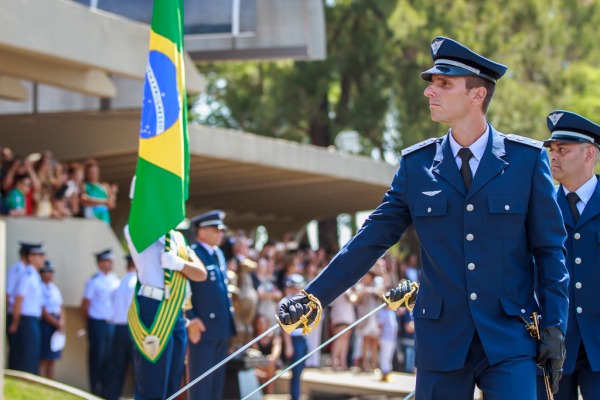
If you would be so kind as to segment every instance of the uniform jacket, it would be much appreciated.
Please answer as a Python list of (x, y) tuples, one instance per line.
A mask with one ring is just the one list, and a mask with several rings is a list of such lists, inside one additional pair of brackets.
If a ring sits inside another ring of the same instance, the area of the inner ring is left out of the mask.
[(186, 311), (186, 314), (189, 319), (199, 317), (206, 327), (206, 331), (202, 333), (202, 340), (206, 339), (210, 340), (227, 339), (235, 335), (235, 330), (233, 318), (233, 307), (227, 289), (228, 282), (226, 274), (226, 267), (223, 253), (220, 249), (216, 248), (214, 255), (210, 255), (206, 249), (199, 243), (194, 243), (191, 247), (195, 252), (204, 264), (208, 272), (208, 276), (206, 280), (202, 282), (189, 281), (192, 289), (192, 309)]
[(593, 371), (600, 372), (600, 303), (598, 299), (598, 284), (600, 284), (600, 184), (597, 184), (594, 193), (586, 205), (577, 223), (574, 222), (563, 187), (559, 186), (556, 193), (558, 202), (563, 214), (568, 237), (566, 242), (567, 254), (566, 264), (570, 275), (569, 292), (570, 303), (568, 325), (566, 339), (566, 358), (563, 368), (565, 374), (569, 374), (574, 372), (580, 342), (583, 340), (588, 360)]
[[(513, 135), (505, 135), (490, 128), (489, 140), (468, 193), (451, 151), (448, 136), (423, 142), (405, 150), (392, 184), (378, 208), (372, 213), (354, 238), (350, 240), (315, 281), (306, 288), (326, 305), (359, 279), (389, 247), (396, 243), (409, 225), (414, 223), (421, 245), (422, 276), (414, 312), (415, 325), (416, 367), (434, 371), (447, 371), (463, 368), (474, 333), (478, 333), (490, 363), (494, 364), (510, 357), (536, 354), (536, 341), (530, 337), (520, 316), (530, 316), (534, 310), (544, 314), (543, 326), (557, 326), (565, 332), (568, 309), (568, 275), (565, 265), (563, 244), (566, 236), (560, 210), (555, 200), (548, 159), (541, 142)], [(545, 296), (541, 309), (534, 295), (534, 258), (540, 267), (537, 278)]]

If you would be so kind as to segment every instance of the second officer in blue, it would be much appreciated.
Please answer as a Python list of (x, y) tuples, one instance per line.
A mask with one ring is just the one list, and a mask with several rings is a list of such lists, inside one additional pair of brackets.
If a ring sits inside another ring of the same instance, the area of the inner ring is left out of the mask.
[[(599, 157), (600, 139), (600, 125), (572, 112), (558, 110), (550, 113), (547, 118), (547, 126), (552, 135), (544, 144), (549, 147), (552, 175), (561, 184), (557, 187), (556, 196), (562, 212), (568, 236), (566, 241), (567, 255), (566, 264), (571, 278), (569, 285), (569, 315), (566, 336), (566, 357), (563, 369), (563, 375), (555, 400), (568, 400), (578, 398), (578, 389), (584, 400), (600, 400), (600, 335), (598, 291), (600, 284), (600, 187), (597, 176), (594, 172)], [(542, 380), (538, 376), (538, 400), (547, 399)]]
[[(223, 219), (226, 215), (222, 210), (214, 210), (193, 218), (191, 222), (195, 225), (196, 233), (196, 242), (191, 246), (205, 266), (208, 274), (208, 279), (203, 282), (190, 282), (192, 293), (192, 308), (185, 312), (189, 321), (188, 331), (189, 339), (189, 353), (188, 364), (190, 380), (193, 380), (224, 359), (228, 355), (229, 339), (236, 335), (234, 323), (232, 303), (227, 289), (228, 283), (225, 257), (219, 246), (223, 240), (225, 227)], [(190, 388), (190, 399), (220, 400), (222, 396), (225, 377), (225, 366), (217, 370), (198, 383)]]

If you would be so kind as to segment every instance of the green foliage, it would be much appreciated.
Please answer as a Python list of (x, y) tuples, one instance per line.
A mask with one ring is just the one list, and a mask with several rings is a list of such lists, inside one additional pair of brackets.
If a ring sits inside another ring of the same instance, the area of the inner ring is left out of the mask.
[[(323, 61), (297, 62), (238, 62), (199, 65), (208, 80), (208, 91), (202, 97), (203, 113), (194, 117), (203, 123), (246, 130), (255, 133), (325, 146), (332, 144), (336, 134), (344, 130), (355, 130), (361, 135), (364, 153), (369, 155), (374, 148), (382, 150), (390, 143), (396, 150), (433, 136), (442, 136), (447, 128), (430, 120), (426, 97), (422, 95), (427, 83), (419, 79), (419, 73), (431, 66), (429, 44), (434, 37), (440, 35), (451, 37), (464, 43), (474, 50), (509, 67), (507, 74), (500, 80), (488, 114), (489, 121), (505, 133), (516, 133), (541, 139), (548, 136), (545, 121), (546, 115), (554, 109), (565, 108), (597, 120), (600, 113), (600, 98), (596, 95), (600, 81), (600, 54), (597, 50), (597, 28), (600, 24), (600, 3), (593, 0), (507, 0), (500, 2), (452, 0), (345, 0), (326, 3), (327, 59)], [(390, 116), (399, 132), (398, 138), (390, 127)]]

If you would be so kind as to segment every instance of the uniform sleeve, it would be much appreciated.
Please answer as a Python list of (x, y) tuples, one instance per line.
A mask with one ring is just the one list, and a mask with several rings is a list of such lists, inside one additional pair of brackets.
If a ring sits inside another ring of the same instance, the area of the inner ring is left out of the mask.
[(15, 298), (17, 296), (25, 297), (29, 289), (29, 281), (28, 277), (29, 275), (28, 271), (24, 271), (19, 277), (15, 285), (14, 294)]
[(562, 214), (554, 196), (555, 190), (552, 180), (546, 150), (541, 150), (533, 178), (527, 222), (528, 239), (535, 259), (538, 277), (538, 291), (542, 313), (542, 327), (557, 326), (565, 334), (568, 315), (568, 288), (569, 276), (565, 263), (565, 257), (566, 251), (564, 247), (566, 236)]
[(95, 286), (93, 282), (93, 279), (89, 279), (85, 286), (84, 293), (84, 298), (90, 300), (91, 300), (94, 294), (94, 290)]
[(391, 246), (398, 242), (405, 230), (412, 222), (406, 198), (406, 188), (407, 182), (405, 157), (403, 157), (398, 170), (389, 189), (377, 209), (371, 213), (359, 231), (340, 251), (332, 260), (328, 266), (306, 287), (306, 291), (317, 297), (323, 306), (328, 305), (336, 298), (359, 280)]

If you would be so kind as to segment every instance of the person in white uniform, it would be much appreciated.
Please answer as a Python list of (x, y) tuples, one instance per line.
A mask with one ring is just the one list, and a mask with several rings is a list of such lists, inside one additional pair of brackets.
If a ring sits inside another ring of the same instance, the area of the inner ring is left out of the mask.
[(15, 344), (10, 350), (13, 354), (15, 363), (13, 369), (37, 374), (39, 365), (41, 341), (40, 320), (42, 313), (42, 283), (39, 271), (44, 265), (46, 252), (43, 244), (35, 244), (27, 247), (26, 266), (16, 284), (14, 294), (13, 317), (7, 332), (15, 335)]
[[(7, 270), (6, 283), (6, 325), (9, 348), (13, 348), (15, 345), (15, 334), (8, 332), (8, 328), (11, 327), (14, 301), (14, 293), (18, 279), (25, 269), (26, 265), (27, 250), (33, 245), (29, 243), (20, 242), (19, 256), (19, 260), (15, 263)], [(8, 365), (8, 369), (13, 369), (18, 362), (14, 357), (18, 352), (9, 352)]]
[(86, 282), (84, 295), (81, 306), (82, 315), (87, 319), (87, 329), (89, 345), (88, 354), (88, 368), (90, 389), (93, 394), (102, 397), (106, 397), (110, 382), (110, 358), (113, 333), (113, 327), (110, 321), (113, 316), (112, 292), (119, 286), (120, 280), (112, 271), (113, 265), (113, 253), (111, 249), (107, 249), (95, 254), (99, 271)]
[(50, 379), (55, 379), (55, 363), (61, 356), (61, 350), (57, 350), (53, 349), (51, 343), (53, 334), (58, 331), (64, 334), (65, 326), (65, 314), (63, 304), (63, 298), (60, 290), (53, 281), (55, 269), (52, 261), (46, 260), (45, 264), (40, 271), (42, 282), (42, 296), (43, 300), (42, 307), (41, 334), (42, 341), (41, 348), (41, 357), (39, 367), (40, 375)]

